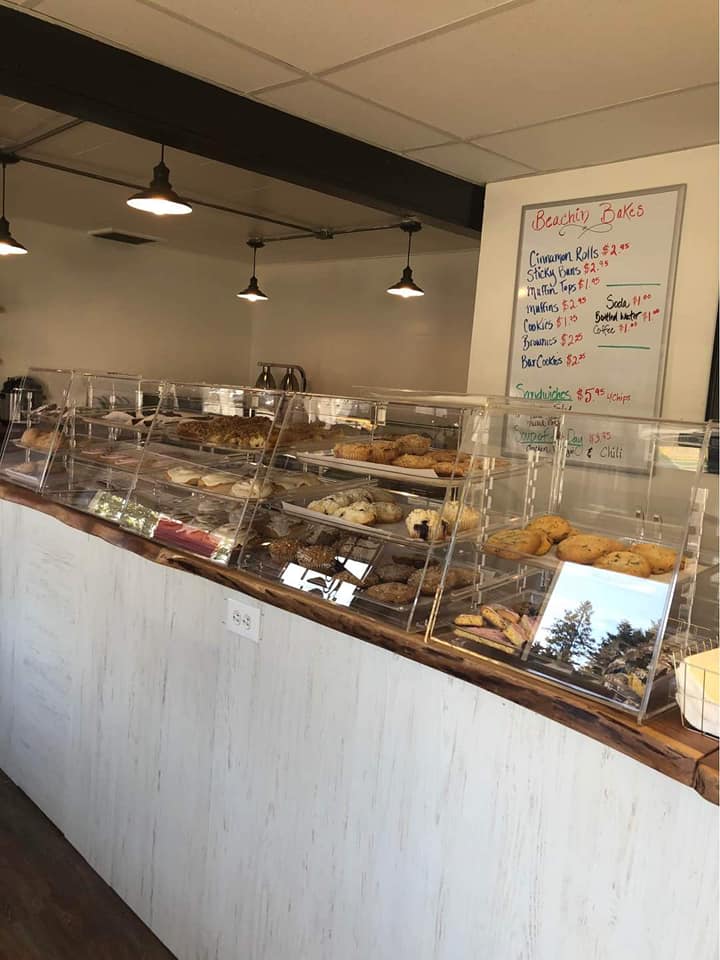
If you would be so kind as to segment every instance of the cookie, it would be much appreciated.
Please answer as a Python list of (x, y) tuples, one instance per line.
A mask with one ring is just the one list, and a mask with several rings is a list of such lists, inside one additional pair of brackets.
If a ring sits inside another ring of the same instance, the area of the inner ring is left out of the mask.
[(540, 547), (536, 550), (535, 555), (540, 556), (547, 554), (553, 545), (553, 541), (542, 531), (538, 531), (541, 537), (541, 542)]
[(382, 582), (398, 582), (407, 583), (413, 573), (414, 568), (405, 564), (391, 563), (383, 564), (375, 568), (375, 572)]
[(646, 559), (650, 565), (652, 574), (661, 574), (666, 573), (672, 570), (677, 560), (677, 552), (671, 548), (649, 543), (635, 543), (630, 548), (631, 552), (636, 553)]
[(371, 443), (351, 442), (337, 443), (333, 449), (333, 454), (336, 458), (351, 460), (366, 461), (370, 461)]
[(430, 448), (431, 441), (429, 437), (425, 437), (417, 434), (407, 434), (394, 438), (401, 455), (416, 455), (421, 456), (427, 454)]
[(280, 538), (269, 543), (268, 548), (268, 552), (273, 560), (280, 563), (292, 562), (295, 558), (298, 549), (301, 545), (301, 542), (292, 538)]
[(555, 515), (544, 515), (533, 519), (528, 525), (529, 529), (537, 530), (543, 533), (555, 543), (559, 542), (568, 536), (571, 526), (569, 522), (562, 517)]
[(448, 532), (448, 524), (441, 517), (438, 511), (434, 510), (416, 509), (410, 512), (405, 520), (406, 527), (411, 538), (429, 541), (446, 539)]
[(603, 555), (611, 551), (623, 550), (623, 545), (613, 539), (593, 534), (582, 534), (568, 537), (559, 544), (556, 551), (559, 559), (580, 564), (592, 564)]
[(340, 507), (334, 515), (339, 519), (362, 525), (373, 525), (376, 521), (376, 511), (374, 505), (364, 500), (360, 500), (346, 506)]
[(412, 469), (432, 469), (435, 462), (430, 456), (426, 455), (404, 454), (392, 461), (392, 465), (398, 467)]
[(296, 561), (301, 565), (310, 569), (322, 571), (323, 570), (332, 570), (335, 564), (335, 552), (334, 547), (317, 545), (311, 546), (302, 546), (297, 549), (296, 556)]
[(401, 520), (403, 514), (402, 509), (398, 504), (380, 501), (372, 503), (376, 514), (376, 521), (379, 523), (393, 523)]
[(451, 527), (457, 520), (457, 531), (464, 531), (475, 528), (480, 523), (480, 515), (478, 511), (468, 505), (464, 505), (461, 510), (457, 501), (451, 501), (444, 504), (442, 511), (442, 517)]
[(415, 592), (412, 587), (406, 584), (393, 582), (391, 583), (383, 583), (370, 587), (364, 591), (364, 595), (380, 601), (392, 603), (406, 603), (413, 599)]
[(369, 455), (367, 459), (372, 463), (381, 464), (391, 464), (399, 455), (397, 444), (392, 441), (384, 440), (377, 440), (372, 442)]
[(527, 529), (512, 529), (508, 528), (495, 532), (485, 541), (484, 548), (485, 552), (507, 559), (516, 559), (524, 555), (534, 555), (541, 545), (542, 541), (542, 535), (540, 531)]
[(651, 564), (645, 557), (627, 550), (615, 550), (600, 557), (593, 565), (595, 567), (633, 576), (645, 578), (651, 575)]

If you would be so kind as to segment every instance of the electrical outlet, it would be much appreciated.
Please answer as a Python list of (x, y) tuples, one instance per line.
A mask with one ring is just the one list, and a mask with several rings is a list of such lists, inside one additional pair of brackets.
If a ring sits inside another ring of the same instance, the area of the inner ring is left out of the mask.
[(225, 625), (229, 631), (256, 643), (260, 642), (261, 614), (261, 608), (232, 598), (227, 598), (227, 605)]

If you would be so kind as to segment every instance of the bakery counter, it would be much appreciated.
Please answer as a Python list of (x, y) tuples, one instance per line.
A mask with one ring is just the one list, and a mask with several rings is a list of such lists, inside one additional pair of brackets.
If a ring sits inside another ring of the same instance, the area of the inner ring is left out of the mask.
[[(717, 743), (685, 729), (673, 712), (639, 728), (627, 718), (494, 663), (465, 659), (461, 650), (428, 647), (417, 637), (301, 594), (143, 540), (99, 519), (51, 503), (24, 489), (0, 482), (0, 764), (179, 959), (328, 960), (450, 960), (470, 956), (554, 960), (619, 956), (636, 960), (717, 959)], [(241, 595), (259, 611), (260, 642), (247, 642), (224, 629), (227, 599)]]

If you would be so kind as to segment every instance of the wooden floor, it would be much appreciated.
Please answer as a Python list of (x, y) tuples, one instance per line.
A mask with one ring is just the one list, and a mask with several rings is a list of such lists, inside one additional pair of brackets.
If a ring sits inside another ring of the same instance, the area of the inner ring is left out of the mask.
[(0, 770), (0, 960), (174, 960), (173, 956), (110, 888), (100, 878), (32, 802)]

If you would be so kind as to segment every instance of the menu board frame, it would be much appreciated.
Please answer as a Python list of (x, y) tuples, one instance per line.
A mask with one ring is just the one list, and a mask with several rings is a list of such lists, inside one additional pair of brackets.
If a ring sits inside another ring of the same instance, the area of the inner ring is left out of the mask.
[[(515, 362), (523, 334), (523, 318), (519, 302), (525, 282), (523, 261), (527, 239), (528, 212), (541, 210), (549, 213), (558, 208), (567, 210), (585, 205), (610, 202), (615, 210), (624, 201), (644, 197), (671, 194), (675, 194), (675, 211), (665, 287), (665, 296), (662, 312), (662, 324), (656, 362), (649, 369), (655, 381), (652, 408), (639, 410), (630, 408), (621, 412), (626, 416), (645, 417), (662, 417), (663, 393), (667, 365), (669, 337), (673, 311), (678, 258), (683, 223), (687, 184), (680, 183), (643, 189), (524, 204), (521, 208), (516, 261), (510, 344), (508, 355), (506, 378), (506, 395), (513, 397), (520, 396), (513, 388), (514, 375), (517, 371)], [(572, 388), (570, 392), (571, 398), (549, 396), (544, 399), (566, 410), (578, 410)], [(579, 236), (605, 233), (600, 223), (584, 229)], [(569, 235), (568, 241), (580, 243), (584, 241)], [(637, 467), (628, 466), (628, 470), (635, 471)], [(571, 221), (567, 226), (579, 226)], [(659, 242), (665, 242), (666, 236)], [(589, 237), (584, 236), (585, 243)]]

